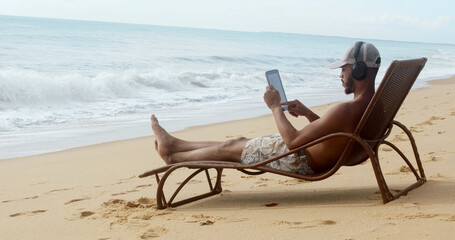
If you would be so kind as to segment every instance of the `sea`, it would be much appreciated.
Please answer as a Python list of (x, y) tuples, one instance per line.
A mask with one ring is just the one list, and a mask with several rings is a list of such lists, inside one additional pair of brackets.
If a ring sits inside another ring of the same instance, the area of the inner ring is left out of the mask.
[(414, 87), (425, 87), (428, 80), (443, 78), (455, 75), (455, 45), (412, 42), (407, 42), (270, 32), (246, 32), (148, 25), (8, 16), (0, 16), (0, 159), (6, 159), (40, 154), (100, 143), (153, 135), (150, 126), (150, 114), (155, 114), (163, 126), (170, 131), (176, 131), (192, 126), (254, 117), (271, 113), (263, 101), (263, 95), (266, 85), (265, 70), (279, 69), (288, 100), (298, 99), (310, 107), (336, 101), (343, 101), (353, 98), (344, 94), (339, 77), (340, 71), (327, 68), (329, 64), (342, 56), (347, 47), (359, 40), (373, 43), (381, 51), (382, 65), (377, 79), (382, 79), (388, 65), (394, 60), (427, 57), (428, 61)]

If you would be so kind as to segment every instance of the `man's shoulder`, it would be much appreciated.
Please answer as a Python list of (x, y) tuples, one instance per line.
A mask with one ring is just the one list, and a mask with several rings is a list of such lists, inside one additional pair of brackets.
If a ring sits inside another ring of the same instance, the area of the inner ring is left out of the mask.
[(349, 102), (342, 102), (337, 104), (330, 109), (329, 110), (327, 113), (328, 116), (333, 115), (344, 114), (348, 114), (353, 107), (353, 102), (351, 101), (347, 101)]
[(339, 125), (343, 125), (345, 127), (349, 126), (349, 128), (354, 127), (358, 122), (358, 121), (363, 114), (365, 109), (362, 105), (357, 102), (353, 101), (346, 101), (348, 102), (343, 102), (336, 105), (331, 108), (323, 117), (326, 121), (331, 122), (331, 124)]
[(363, 114), (364, 111), (369, 102), (350, 100), (352, 101), (342, 102), (336, 105), (332, 108), (333, 111), (348, 114), (358, 115), (359, 113), (362, 114)]

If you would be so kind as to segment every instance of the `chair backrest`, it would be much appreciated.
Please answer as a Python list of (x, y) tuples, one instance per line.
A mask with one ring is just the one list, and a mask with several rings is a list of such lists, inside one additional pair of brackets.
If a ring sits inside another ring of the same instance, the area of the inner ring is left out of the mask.
[[(391, 125), (393, 120), (406, 97), (424, 66), (427, 60), (425, 57), (418, 59), (397, 61), (393, 61), (389, 67), (383, 79), (361, 119), (354, 133), (367, 140), (374, 140), (379, 139), (384, 135)], [(343, 165), (352, 166), (363, 162), (368, 159), (368, 155), (358, 143), (354, 143)], [(376, 144), (374, 142), (372, 146), (374, 150)]]

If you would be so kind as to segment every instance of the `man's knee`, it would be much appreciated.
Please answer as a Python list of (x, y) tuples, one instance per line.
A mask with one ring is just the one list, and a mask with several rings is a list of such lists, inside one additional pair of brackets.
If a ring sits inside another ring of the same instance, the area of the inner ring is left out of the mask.
[(219, 158), (228, 161), (240, 161), (242, 151), (248, 139), (243, 137), (239, 137), (239, 138), (229, 140), (217, 146), (216, 151), (213, 153)]
[(235, 139), (232, 140), (235, 140), (237, 142), (243, 142), (247, 140), (249, 140), (245, 137), (239, 137)]
[(246, 142), (248, 139), (244, 137), (240, 137), (234, 139), (228, 140), (219, 146), (218, 151), (221, 152), (225, 152), (227, 151), (236, 149), (242, 146), (242, 143)]
[(244, 137), (240, 137), (226, 141), (223, 145), (226, 147), (230, 147), (238, 145), (238, 144), (246, 141), (248, 139)]

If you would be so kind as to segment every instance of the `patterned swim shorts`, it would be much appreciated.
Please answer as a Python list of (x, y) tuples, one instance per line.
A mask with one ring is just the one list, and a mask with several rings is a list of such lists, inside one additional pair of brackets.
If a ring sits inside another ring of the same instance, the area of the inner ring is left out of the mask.
[[(242, 152), (241, 158), (241, 162), (245, 164), (255, 164), (280, 155), (285, 153), (289, 151), (287, 147), (282, 139), (281, 135), (276, 134), (269, 136), (261, 137), (252, 139), (247, 142)], [(304, 175), (310, 175), (315, 173), (308, 164), (308, 161), (304, 151), (302, 151), (297, 153), (291, 154), (278, 160), (272, 162), (265, 165), (267, 167), (271, 168), (290, 172), (297, 173)]]

